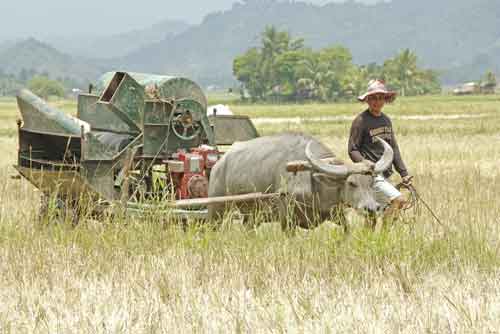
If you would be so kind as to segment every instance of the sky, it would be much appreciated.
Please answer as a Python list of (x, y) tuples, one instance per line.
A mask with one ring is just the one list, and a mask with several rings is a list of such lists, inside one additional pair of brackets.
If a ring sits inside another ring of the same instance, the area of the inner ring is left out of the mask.
[[(230, 9), (233, 2), (238, 0), (131, 0), (0, 0), (0, 41), (31, 37), (37, 38), (79, 36), (106, 36), (136, 29), (148, 27), (157, 22), (167, 19), (180, 19), (192, 23), (199, 23), (205, 15), (211, 12)], [(342, 2), (342, 0), (304, 0), (308, 2), (323, 4), (329, 2)], [(372, 3), (378, 0), (357, 0), (361, 2)]]

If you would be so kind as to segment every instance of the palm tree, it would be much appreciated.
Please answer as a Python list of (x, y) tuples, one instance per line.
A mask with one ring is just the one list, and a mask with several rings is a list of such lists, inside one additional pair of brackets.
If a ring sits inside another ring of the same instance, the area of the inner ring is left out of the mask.
[(395, 57), (393, 64), (395, 67), (395, 75), (401, 86), (401, 96), (405, 96), (405, 94), (409, 91), (413, 81), (417, 75), (417, 55), (408, 49), (406, 49)]
[(297, 51), (304, 48), (304, 43), (303, 39), (292, 39), (287, 31), (280, 31), (274, 26), (267, 26), (262, 34), (261, 66), (260, 67), (262, 76), (266, 84), (269, 94), (273, 88), (280, 84), (278, 72), (278, 57), (289, 51)]
[(311, 97), (326, 100), (327, 98), (328, 85), (334, 78), (335, 74), (327, 68), (325, 64), (321, 62), (320, 58), (318, 54), (311, 54), (300, 62), (300, 66), (298, 70), (300, 86), (307, 87), (310, 91)]
[(270, 67), (271, 72), (274, 65), (276, 58), (281, 54), (287, 51), (288, 47), (290, 43), (290, 35), (286, 32), (281, 32), (277, 30), (274, 26), (267, 26), (262, 34), (262, 60), (266, 66)]

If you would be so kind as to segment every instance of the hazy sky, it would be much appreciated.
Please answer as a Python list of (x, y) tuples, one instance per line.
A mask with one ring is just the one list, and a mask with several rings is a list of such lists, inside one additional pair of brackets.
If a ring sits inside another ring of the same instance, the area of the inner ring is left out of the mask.
[[(234, 0), (115, 0), (0, 0), (0, 40), (20, 38), (31, 36), (41, 38), (52, 36), (95, 35), (107, 35), (150, 26), (152, 24), (167, 18), (180, 19), (193, 23), (199, 22), (204, 15), (213, 11), (229, 9)], [(322, 4), (335, 1), (342, 2), (342, 0), (305, 0), (313, 3)], [(372, 3), (378, 0), (359, 0), (361, 2)]]

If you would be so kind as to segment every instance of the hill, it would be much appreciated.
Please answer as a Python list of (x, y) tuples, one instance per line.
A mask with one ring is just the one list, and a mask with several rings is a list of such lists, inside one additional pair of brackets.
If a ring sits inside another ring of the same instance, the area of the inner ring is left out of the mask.
[(0, 70), (5, 73), (20, 76), (23, 71), (26, 72), (47, 73), (52, 78), (62, 80), (69, 80), (81, 85), (94, 80), (103, 70), (101, 66), (95, 63), (70, 56), (61, 52), (49, 45), (32, 38), (15, 43), (4, 49), (0, 49)]
[(0, 52), (2, 52), (7, 49), (11, 47), (14, 43), (15, 42), (9, 41), (3, 41), (5, 42), (0, 42)]
[(474, 81), (478, 80), (480, 76), (484, 75), (486, 72), (491, 71), (497, 74), (500, 74), (500, 41), (486, 50), (481, 52), (467, 63), (463, 65), (456, 66), (445, 71), (443, 75), (443, 80), (447, 82), (459, 82)]
[[(368, 5), (352, 2), (340, 4), (333, 3), (321, 6), (298, 2), (281, 2), (270, 0), (250, 0), (243, 3), (236, 3), (231, 10), (209, 14), (200, 25), (194, 26), (183, 32), (142, 48), (114, 62), (134, 70), (183, 74), (205, 83), (232, 83), (232, 60), (251, 46), (258, 44), (261, 31), (268, 25), (274, 25), (283, 30), (288, 30), (295, 36), (305, 38), (307, 44), (313, 48), (319, 48), (334, 44), (341, 44), (351, 49), (356, 63), (381, 62), (404, 48), (410, 48), (420, 56), (421, 65), (441, 70), (446, 78), (453, 79), (449, 71), (465, 71), (496, 43), (500, 34), (500, 2), (493, 0), (442, 0), (438, 2), (429, 0), (395, 0), (391, 2)], [(468, 75), (476, 77), (481, 75), (478, 68)], [(495, 66), (500, 60), (491, 58)]]
[(97, 59), (120, 57), (146, 46), (160, 41), (168, 37), (172, 37), (186, 30), (192, 26), (184, 21), (174, 20), (164, 20), (147, 28), (130, 31), (114, 35), (102, 37), (91, 37), (87, 36), (62, 38), (54, 38), (48, 39), (48, 43), (65, 52), (82, 57)]
[(500, 74), (500, 2), (496, 0), (419, 0), (395, 0), (374, 5), (367, 5), (352, 1), (344, 3), (332, 3), (321, 6), (306, 3), (268, 0), (248, 0), (235, 4), (230, 10), (208, 14), (199, 25), (189, 25), (181, 21), (163, 21), (149, 28), (98, 39), (74, 37), (69, 42), (45, 43), (32, 39), (0, 46), (0, 70), (18, 75), (23, 69), (49, 73), (53, 78), (68, 78), (82, 82), (93, 80), (104, 71), (119, 68), (138, 71), (188, 76), (204, 84), (234, 85), (232, 70), (233, 59), (251, 47), (260, 44), (260, 34), (267, 25), (275, 25), (278, 29), (289, 31), (293, 36), (304, 38), (308, 46), (317, 49), (336, 44), (340, 44), (351, 49), (356, 64), (380, 63), (405, 48), (410, 48), (419, 56), (420, 66), (440, 70), (444, 84), (451, 84), (463, 81), (476, 80), (488, 70), (493, 70)]

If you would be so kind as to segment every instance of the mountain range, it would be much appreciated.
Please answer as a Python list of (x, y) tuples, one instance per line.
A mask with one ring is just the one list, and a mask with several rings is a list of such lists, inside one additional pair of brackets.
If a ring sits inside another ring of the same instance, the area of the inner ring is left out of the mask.
[(109, 36), (101, 37), (84, 36), (78, 37), (61, 37), (48, 39), (47, 42), (63, 52), (88, 58), (101, 59), (107, 59), (120, 57), (151, 44), (156, 43), (185, 31), (192, 26), (184, 21), (167, 19), (153, 25), (144, 29), (138, 29), (122, 33)]
[[(444, 84), (477, 79), (489, 69), (500, 73), (500, 0), (395, 0), (374, 5), (368, 5), (352, 2), (327, 4), (322, 6), (299, 2), (264, 0), (248, 0), (236, 4), (230, 10), (208, 14), (200, 24), (192, 25), (168, 21), (156, 25), (151, 28), (98, 40), (88, 44), (73, 41), (73, 45), (78, 44), (85, 46), (80, 48), (68, 47), (69, 43), (51, 43), (66, 52), (60, 52), (46, 44), (30, 39), (0, 50), (0, 69), (10, 72), (31, 66), (44, 67), (50, 73), (62, 73), (83, 78), (91, 78), (103, 70), (120, 69), (188, 76), (204, 84), (230, 85), (234, 83), (232, 72), (232, 60), (250, 47), (259, 45), (261, 33), (267, 25), (273, 25), (282, 30), (286, 30), (296, 37), (304, 38), (307, 46), (315, 49), (337, 44), (348, 47), (353, 53), (354, 62), (358, 64), (380, 63), (405, 48), (411, 48), (419, 57), (420, 65), (441, 71)], [(54, 52), (54, 57), (37, 55), (37, 51), (50, 52)], [(39, 45), (32, 48), (31, 60), (25, 50), (30, 49), (27, 44)], [(24, 56), (17, 57), (18, 52)]]
[(70, 80), (82, 84), (92, 81), (106, 68), (97, 62), (86, 60), (63, 53), (51, 46), (45, 43), (32, 38), (29, 38), (15, 43), (10, 43), (4, 48), (0, 47), (0, 68), (3, 73), (11, 74), (19, 76), (21, 72), (26, 71), (35, 72), (41, 74), (45, 73), (49, 74), (51, 78), (62, 80)]

